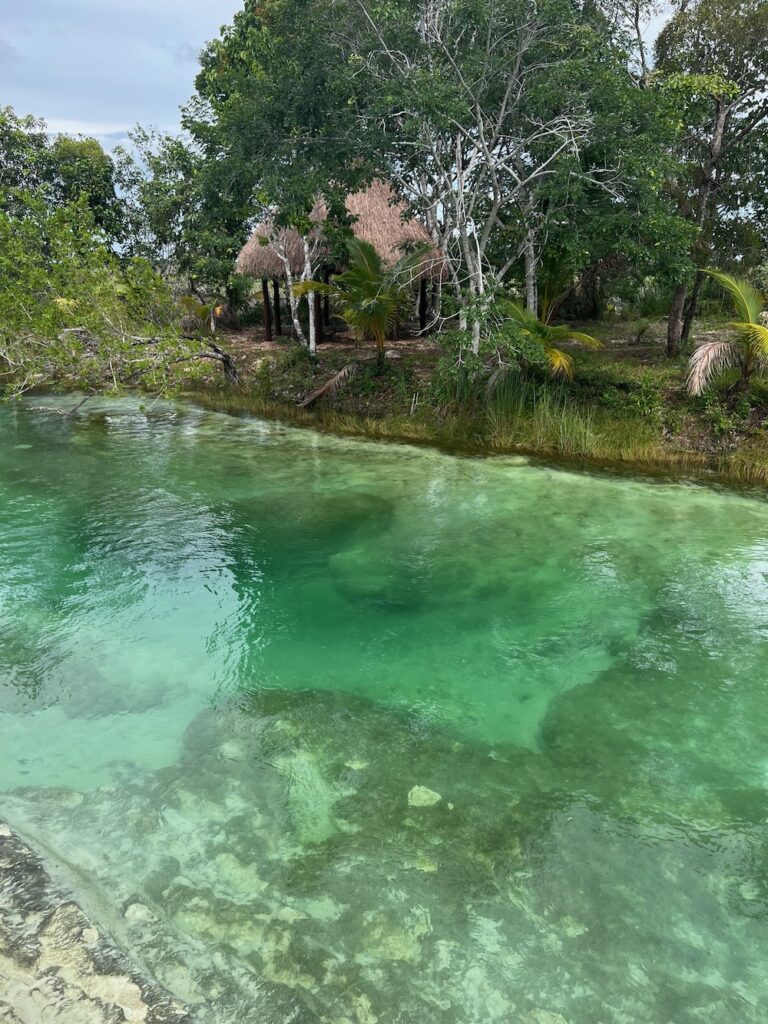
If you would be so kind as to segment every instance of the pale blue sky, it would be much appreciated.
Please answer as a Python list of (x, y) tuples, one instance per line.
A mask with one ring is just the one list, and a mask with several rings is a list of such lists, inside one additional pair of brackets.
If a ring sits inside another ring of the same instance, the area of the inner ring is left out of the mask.
[(242, 4), (241, 0), (37, 0), (0, 0), (0, 106), (12, 105), (18, 113), (32, 113), (45, 118), (51, 130), (97, 135), (109, 146), (122, 137), (136, 123), (171, 129), (178, 124), (178, 107), (192, 95), (197, 55), (206, 41), (216, 36), (222, 24), (229, 22)]

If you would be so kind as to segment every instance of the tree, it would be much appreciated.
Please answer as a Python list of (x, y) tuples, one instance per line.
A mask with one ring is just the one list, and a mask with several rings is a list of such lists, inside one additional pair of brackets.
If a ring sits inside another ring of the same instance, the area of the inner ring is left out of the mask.
[[(692, 227), (680, 216), (665, 184), (679, 169), (673, 152), (679, 137), (679, 119), (671, 97), (651, 84), (640, 89), (632, 62), (627, 61), (627, 53), (608, 36), (605, 45), (586, 50), (554, 79), (558, 88), (580, 90), (590, 111), (591, 129), (576, 159), (560, 161), (554, 173), (541, 181), (534, 190), (533, 220), (529, 211), (519, 210), (519, 226), (499, 234), (489, 256), (496, 267), (517, 256), (522, 232), (527, 226), (537, 270), (535, 286), (539, 293), (538, 312), (547, 320), (566, 304), (578, 309), (579, 315), (598, 319), (604, 311), (603, 285), (620, 277), (633, 277), (640, 282), (650, 275), (667, 282), (689, 268), (687, 252), (693, 240)], [(597, 24), (594, 30), (597, 40), (604, 39)]]
[[(577, 48), (584, 37), (579, 25), (580, 11), (566, 0), (546, 0), (535, 7), (520, 0), (423, 0), (415, 7), (406, 1), (360, 0), (366, 35), (356, 43), (370, 86), (373, 115), (381, 125), (388, 150), (381, 154), (387, 173), (426, 221), (444, 257), (457, 295), (467, 297), (460, 321), (472, 320), (475, 351), (479, 348), (481, 325), (495, 285), (504, 280), (522, 254), (525, 260), (527, 301), (530, 308), (536, 304), (535, 279), (538, 260), (535, 243), (539, 220), (538, 197), (540, 185), (554, 176), (562, 163), (574, 162), (589, 133), (591, 119), (580, 90), (559, 89), (574, 42)], [(490, 255), (497, 238), (505, 232), (518, 238), (518, 251), (501, 266), (491, 266)]]
[(236, 292), (234, 264), (236, 256), (245, 239), (248, 212), (236, 183), (227, 183), (213, 159), (206, 161), (199, 145), (188, 136), (154, 132), (138, 127), (130, 134), (131, 149), (117, 149), (117, 176), (126, 211), (127, 231), (124, 248), (125, 253), (147, 258), (165, 274), (185, 277), (192, 291), (206, 297), (224, 295), (232, 306)]
[(653, 18), (661, 13), (665, 5), (663, 0), (602, 0), (600, 5), (605, 15), (614, 26), (617, 31), (625, 33), (631, 56), (630, 68), (639, 87), (646, 88), (652, 70), (648, 42), (648, 35)]
[(84, 195), (93, 215), (95, 224), (110, 241), (117, 241), (123, 236), (122, 208), (116, 193), (115, 182), (115, 169), (112, 159), (106, 154), (98, 141), (90, 138), (74, 138), (64, 135), (57, 135), (46, 151), (44, 177), (50, 185), (54, 205), (65, 205), (75, 202)]
[(414, 282), (419, 279), (422, 265), (429, 254), (422, 248), (402, 256), (391, 266), (386, 266), (373, 245), (358, 239), (350, 239), (347, 245), (349, 256), (349, 269), (333, 278), (331, 283), (310, 280), (303, 282), (293, 290), (298, 294), (315, 293), (329, 295), (338, 303), (341, 316), (350, 327), (357, 341), (375, 341), (380, 359), (384, 357), (385, 339), (390, 336), (410, 297)]
[[(349, 226), (344, 200), (371, 177), (356, 96), (359, 85), (339, 46), (338, 35), (349, 12), (349, 0), (282, 0), (266, 4), (249, 3), (203, 52), (194, 97), (184, 112), (184, 123), (201, 156), (201, 181), (207, 196), (229, 195), (241, 223), (268, 222), (277, 252), (283, 230), (296, 230), (304, 240), (305, 262), (301, 278), (308, 281), (315, 277), (318, 233), (313, 211), (321, 198), (327, 208), (326, 232), (335, 225)], [(309, 317), (310, 348), (313, 344), (315, 315)], [(293, 309), (297, 332), (304, 336)], [(314, 294), (307, 292), (310, 307), (314, 305)]]
[[(682, 5), (659, 36), (656, 49), (657, 67), (666, 88), (679, 99), (686, 128), (681, 147), (681, 157), (688, 171), (674, 185), (679, 208), (696, 229), (697, 240), (690, 254), (693, 263), (701, 267), (708, 261), (712, 238), (720, 221), (729, 214), (721, 205), (753, 137), (764, 132), (768, 117), (768, 63), (763, 56), (768, 35), (768, 4), (763, 0), (696, 0)], [(689, 300), (689, 279), (679, 277), (670, 312), (667, 342), (668, 355), (675, 356), (687, 338), (697, 307), (705, 275), (700, 269)], [(740, 203), (749, 200), (742, 193)]]
[(189, 339), (180, 337), (178, 309), (166, 284), (151, 265), (140, 257), (120, 258), (109, 243), (84, 190), (69, 203), (51, 203), (51, 181), (40, 178), (34, 187), (0, 189), (0, 388), (5, 395), (15, 396), (40, 385), (59, 383), (93, 392), (139, 383), (162, 391), (173, 387), (173, 366), (192, 359), (213, 359), (221, 364), (229, 381), (236, 381), (236, 372), (231, 360), (213, 338)]
[(21, 194), (33, 193), (45, 196), (46, 202), (53, 208), (70, 205), (83, 197), (93, 214), (95, 223), (110, 243), (119, 240), (123, 231), (121, 205), (115, 190), (115, 169), (111, 157), (106, 154), (97, 140), (58, 135), (51, 141), (44, 121), (30, 116), (20, 117), (9, 107), (0, 110), (0, 187), (4, 192), (7, 208), (21, 215), (27, 208), (25, 202), (17, 198)]
[[(0, 188), (3, 192), (6, 205), (12, 204), (15, 191), (23, 189), (32, 190), (38, 189), (42, 183), (48, 144), (48, 139), (44, 122), (31, 116), (19, 117), (11, 107), (0, 108)], [(16, 208), (23, 209), (23, 203)]]
[(762, 320), (762, 311), (766, 303), (766, 297), (748, 282), (720, 272), (709, 270), (705, 272), (721, 285), (731, 295), (738, 319), (730, 325), (735, 334), (733, 341), (719, 340), (702, 344), (695, 351), (689, 364), (688, 386), (691, 394), (700, 395), (709, 386), (714, 375), (725, 368), (737, 368), (740, 372), (739, 387), (743, 390), (747, 389), (754, 374), (765, 370), (768, 365), (768, 328)]

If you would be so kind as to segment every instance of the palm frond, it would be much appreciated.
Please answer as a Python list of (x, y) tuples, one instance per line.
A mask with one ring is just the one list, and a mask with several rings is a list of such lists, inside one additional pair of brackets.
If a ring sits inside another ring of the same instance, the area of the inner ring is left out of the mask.
[(307, 407), (322, 398), (326, 397), (333, 398), (339, 390), (345, 386), (357, 373), (359, 368), (359, 363), (350, 363), (344, 367), (327, 382), (314, 390), (299, 403), (300, 408)]
[(573, 360), (568, 354), (554, 347), (547, 348), (546, 353), (553, 375), (561, 375), (570, 380), (573, 376)]
[(323, 295), (336, 296), (337, 290), (334, 285), (319, 281), (310, 280), (308, 281), (302, 281), (294, 284), (292, 290), (295, 297), (300, 298), (311, 292)]
[(732, 323), (729, 326), (738, 331), (747, 339), (750, 346), (756, 356), (763, 357), (768, 357), (768, 327), (760, 323)]
[(509, 299), (504, 305), (505, 310), (513, 321), (525, 328), (530, 330), (541, 326), (540, 322), (536, 316), (518, 303)]
[(598, 339), (585, 333), (576, 331), (569, 331), (569, 340), (575, 341), (587, 348), (594, 350), (599, 349), (603, 347), (603, 343)]
[(381, 258), (372, 244), (356, 238), (348, 239), (347, 246), (350, 258), (350, 264), (353, 269), (359, 271), (368, 276), (380, 274), (382, 269), (382, 263)]
[(694, 352), (689, 364), (688, 383), (688, 391), (694, 395), (701, 395), (707, 387), (714, 375), (724, 369), (741, 365), (743, 357), (737, 343), (726, 341), (715, 341), (700, 345)]
[(766, 297), (746, 280), (737, 278), (725, 272), (709, 269), (705, 272), (731, 295), (740, 321), (749, 324), (759, 324), (761, 311), (766, 303)]

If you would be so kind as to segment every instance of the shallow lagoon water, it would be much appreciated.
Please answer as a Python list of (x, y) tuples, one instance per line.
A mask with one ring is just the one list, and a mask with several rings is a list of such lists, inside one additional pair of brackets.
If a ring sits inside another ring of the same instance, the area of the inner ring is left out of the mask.
[[(92, 399), (70, 417), (73, 399), (45, 397), (0, 410), (0, 814), (53, 859), (86, 908), (204, 1022), (370, 1024), (736, 1024), (765, 1021), (768, 992), (768, 508), (762, 500), (695, 487), (569, 473), (513, 459), (460, 459), (424, 449), (347, 440), (167, 403)], [(413, 787), (426, 787), (441, 800), (414, 807)]]

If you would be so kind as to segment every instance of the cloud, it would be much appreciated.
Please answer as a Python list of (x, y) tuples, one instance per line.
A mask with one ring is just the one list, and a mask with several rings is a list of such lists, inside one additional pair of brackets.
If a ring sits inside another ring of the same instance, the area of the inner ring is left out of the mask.
[(192, 95), (198, 52), (243, 5), (243, 0), (70, 0), (30, 0), (14, 3), (1, 1), (3, 16), (0, 46), (0, 97), (20, 113), (32, 113), (45, 119), (53, 131), (92, 135), (109, 144), (112, 137), (123, 138), (128, 128), (139, 123), (171, 131), (179, 124), (179, 108)]
[(174, 43), (167, 44), (161, 48), (169, 54), (178, 67), (183, 67), (196, 66), (199, 58), (201, 47), (196, 47), (189, 43)]
[(18, 62), (21, 58), (21, 55), (15, 46), (7, 40), (0, 38), (0, 66)]
[(51, 118), (46, 121), (49, 132), (78, 135), (99, 136), (124, 135), (132, 126), (126, 123), (69, 119)]

